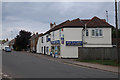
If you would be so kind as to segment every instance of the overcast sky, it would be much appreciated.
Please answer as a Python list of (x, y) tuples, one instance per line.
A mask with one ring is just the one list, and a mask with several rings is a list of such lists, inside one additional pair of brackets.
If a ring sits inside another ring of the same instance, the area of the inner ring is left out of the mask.
[(69, 19), (70, 20), (78, 18), (83, 19), (90, 19), (95, 16), (100, 17), (98, 18), (106, 19), (106, 15), (105, 13), (107, 9), (109, 13), (109, 23), (113, 25), (114, 25), (114, 3), (112, 2), (73, 2), (75, 3), (71, 2), (3, 2), (2, 5), (2, 19), (3, 23), (2, 26), (3, 35), (3, 39), (10, 38), (12, 38), (16, 36), (21, 29), (23, 30), (23, 29), (28, 31), (42, 33), (40, 32), (45, 32), (50, 29), (49, 28), (50, 26), (49, 27), (50, 22), (56, 22), (54, 23), (58, 24)]

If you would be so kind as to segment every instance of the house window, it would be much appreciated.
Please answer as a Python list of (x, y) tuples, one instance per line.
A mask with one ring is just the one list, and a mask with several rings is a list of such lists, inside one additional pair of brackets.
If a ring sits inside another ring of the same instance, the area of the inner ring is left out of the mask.
[(98, 35), (103, 36), (103, 32), (100, 28), (99, 33), (100, 34)]
[(98, 36), (99, 35), (98, 31), (100, 30), (96, 29), (96, 36)]
[(42, 41), (41, 41), (43, 44), (43, 38), (42, 36)]
[(53, 37), (53, 41), (54, 39), (54, 32), (53, 30), (53, 36), (52, 34)]
[(48, 34), (46, 37), (46, 42), (48, 42)]
[(97, 36), (95, 37), (103, 36), (103, 30), (101, 29), (93, 29), (92, 32), (92, 36)]
[(89, 36), (88, 30), (86, 30), (86, 36)]
[(92, 36), (95, 36), (95, 30), (92, 30)]
[(59, 37), (61, 40), (61, 28), (59, 31)]

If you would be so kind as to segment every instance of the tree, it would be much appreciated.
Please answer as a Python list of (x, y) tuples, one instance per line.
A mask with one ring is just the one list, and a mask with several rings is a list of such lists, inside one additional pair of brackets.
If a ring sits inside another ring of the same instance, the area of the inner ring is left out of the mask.
[[(116, 38), (116, 28), (113, 28), (112, 31), (112, 38)], [(118, 29), (118, 38), (120, 38), (120, 29)]]
[(30, 47), (30, 43), (29, 39), (31, 38), (31, 32), (25, 31), (26, 30), (22, 30), (19, 32), (19, 36), (18, 34), (15, 39), (15, 43), (14, 46), (15, 50), (21, 51), (22, 50), (26, 50)]

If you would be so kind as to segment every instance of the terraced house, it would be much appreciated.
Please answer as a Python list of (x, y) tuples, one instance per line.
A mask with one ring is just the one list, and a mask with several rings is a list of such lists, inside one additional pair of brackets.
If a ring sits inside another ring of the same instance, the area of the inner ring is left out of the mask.
[(63, 58), (78, 58), (78, 47), (112, 47), (112, 37), (111, 33), (112, 29), (113, 26), (108, 23), (107, 23), (105, 19), (101, 19), (95, 16), (91, 19), (85, 19), (83, 20), (78, 18), (70, 21), (71, 20), (68, 20), (57, 25), (54, 23), (55, 24), (50, 23), (50, 30), (49, 30), (45, 33), (39, 37), (37, 44), (37, 53), (40, 53), (50, 55), (50, 52), (54, 53), (53, 54), (57, 53), (58, 57)]

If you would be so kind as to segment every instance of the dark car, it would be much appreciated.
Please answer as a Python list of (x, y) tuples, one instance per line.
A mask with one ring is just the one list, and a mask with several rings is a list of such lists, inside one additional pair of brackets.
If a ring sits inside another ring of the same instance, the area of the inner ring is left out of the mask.
[(5, 51), (7, 52), (11, 52), (12, 51), (11, 48), (7, 47), (5, 47)]

